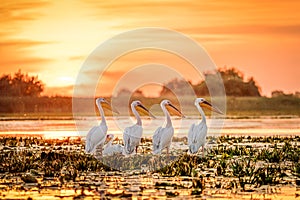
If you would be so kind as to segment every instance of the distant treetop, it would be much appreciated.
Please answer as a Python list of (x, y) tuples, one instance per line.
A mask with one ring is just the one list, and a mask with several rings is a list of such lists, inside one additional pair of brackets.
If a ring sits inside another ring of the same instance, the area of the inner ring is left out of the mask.
[(0, 77), (0, 96), (16, 96), (20, 97), (27, 96), (31, 96), (35, 97), (40, 96), (44, 89), (44, 85), (40, 79), (39, 81), (37, 76), (30, 76), (27, 74), (22, 73), (19, 69), (13, 76), (5, 74)]

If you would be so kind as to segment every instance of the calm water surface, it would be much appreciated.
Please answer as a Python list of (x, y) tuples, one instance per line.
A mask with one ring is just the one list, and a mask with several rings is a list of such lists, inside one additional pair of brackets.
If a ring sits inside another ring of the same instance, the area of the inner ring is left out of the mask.
[[(208, 135), (244, 135), (257, 136), (286, 135), (300, 135), (300, 118), (279, 119), (269, 118), (262, 118), (258, 119), (225, 119), (224, 121), (209, 119), (207, 121), (209, 129)], [(73, 120), (15, 120), (0, 121), (0, 135), (40, 135), (52, 138), (70, 136), (85, 136), (88, 130), (93, 126), (97, 125), (97, 122), (91, 117), (83, 117), (75, 121)], [(116, 135), (117, 136), (121, 136), (125, 127), (130, 126), (135, 123), (134, 119), (125, 117), (111, 118), (107, 117), (107, 121), (109, 129), (108, 132)], [(173, 125), (175, 129), (175, 136), (180, 137), (187, 136), (188, 130), (191, 124), (199, 121), (196, 116), (195, 118), (182, 119), (184, 120), (173, 118)], [(157, 127), (163, 125), (164, 121), (164, 117), (160, 117), (154, 120), (143, 119), (144, 133), (144, 137), (151, 137)]]

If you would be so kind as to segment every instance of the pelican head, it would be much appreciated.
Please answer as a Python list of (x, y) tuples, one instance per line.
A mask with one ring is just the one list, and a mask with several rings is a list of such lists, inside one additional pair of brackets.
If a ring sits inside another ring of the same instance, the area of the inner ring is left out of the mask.
[(107, 134), (104, 142), (104, 145), (107, 145), (108, 143), (112, 143), (114, 138), (114, 134)]
[(220, 114), (223, 114), (217, 107), (213, 106), (207, 101), (203, 98), (198, 98), (195, 100), (195, 104), (196, 106), (199, 105), (203, 108), (208, 108), (210, 110)]
[(169, 106), (175, 111), (176, 115), (180, 116), (181, 117), (185, 118), (185, 116), (181, 113), (182, 112), (178, 110), (180, 109), (178, 109), (172, 104), (170, 100), (164, 99), (166, 100), (161, 101), (161, 103), (160, 104), (162, 108), (164, 106), (165, 107)]
[(154, 118), (155, 120), (156, 117), (140, 102), (142, 101), (136, 100), (131, 103), (131, 107), (138, 107), (142, 108), (142, 110), (146, 112), (146, 113), (150, 115), (150, 117)]
[(112, 134), (107, 134), (106, 137), (106, 142), (108, 142), (114, 139), (114, 135)]
[(105, 108), (114, 112), (118, 114), (120, 113), (116, 110), (117, 109), (112, 108), (109, 102), (104, 98), (97, 98), (96, 101), (96, 103), (98, 107), (101, 106), (99, 107)]

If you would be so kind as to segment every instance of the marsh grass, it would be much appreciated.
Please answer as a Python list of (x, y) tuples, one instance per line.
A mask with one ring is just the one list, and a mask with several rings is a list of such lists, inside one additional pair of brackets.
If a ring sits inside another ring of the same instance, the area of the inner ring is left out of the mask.
[[(259, 193), (266, 186), (277, 188), (286, 185), (292, 185), (296, 186), (300, 184), (300, 167), (299, 163), (300, 155), (300, 137), (279, 137), (275, 136), (269, 137), (241, 137), (223, 136), (216, 138), (207, 138), (216, 142), (207, 145), (205, 158), (198, 155), (189, 155), (184, 152), (174, 150), (171, 158), (164, 155), (155, 157), (147, 152), (127, 157), (118, 154), (98, 159), (94, 156), (85, 154), (84, 145), (80, 139), (50, 140), (33, 137), (0, 137), (0, 192), (13, 190), (23, 190), (33, 184), (42, 191), (46, 188), (54, 190), (60, 190), (67, 187), (82, 191), (72, 196), (87, 195), (90, 191), (94, 195), (102, 192), (111, 197), (128, 197), (134, 195), (148, 195), (147, 190), (164, 191), (167, 197), (176, 197), (186, 193), (195, 197), (210, 194), (219, 190), (225, 190), (231, 193), (248, 192)], [(149, 144), (148, 140), (144, 138), (143, 143)], [(137, 189), (136, 181), (141, 182)], [(120, 193), (116, 188), (122, 189)], [(113, 191), (107, 188), (115, 188)]]
[(254, 188), (258, 188), (263, 185), (272, 185), (294, 183), (300, 177), (299, 170), (300, 151), (299, 146), (300, 142), (299, 137), (267, 137), (261, 138), (253, 137), (219, 137), (217, 146), (209, 149), (206, 157), (202, 158), (198, 156), (183, 155), (178, 161), (160, 170), (161, 175), (202, 177), (207, 176), (214, 177), (219, 176), (231, 178), (237, 178), (239, 186), (245, 191), (245, 186), (249, 185)]

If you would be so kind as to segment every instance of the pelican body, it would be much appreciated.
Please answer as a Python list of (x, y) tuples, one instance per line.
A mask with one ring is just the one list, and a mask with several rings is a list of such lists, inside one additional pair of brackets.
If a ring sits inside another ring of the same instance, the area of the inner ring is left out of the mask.
[(204, 147), (206, 142), (207, 130), (206, 117), (202, 107), (205, 107), (211, 110), (220, 114), (223, 114), (218, 108), (214, 107), (208, 102), (203, 98), (197, 98), (195, 101), (195, 105), (200, 113), (202, 118), (199, 123), (196, 123), (192, 124), (189, 130), (188, 135), (188, 139), (189, 153), (194, 154), (198, 152), (200, 147), (202, 147), (202, 156), (204, 156)]
[(91, 154), (95, 153), (96, 149), (98, 146), (103, 147), (103, 145), (106, 139), (106, 136), (108, 128), (107, 126), (104, 112), (103, 107), (105, 104), (107, 107), (107, 108), (117, 113), (119, 112), (117, 111), (112, 109), (109, 103), (103, 98), (97, 98), (96, 101), (97, 109), (98, 107), (101, 117), (101, 123), (97, 126), (92, 127), (89, 131), (86, 137), (86, 142), (85, 149), (86, 153), (91, 153)]
[(108, 141), (106, 145), (104, 145), (103, 150), (102, 152), (103, 156), (110, 156), (116, 153), (122, 153), (124, 148), (123, 147), (122, 145), (118, 144), (112, 144), (114, 137), (114, 135), (112, 134), (107, 134), (106, 139)]
[(167, 109), (166, 106), (169, 106), (177, 112), (180, 116), (184, 117), (182, 113), (174, 106), (172, 104), (169, 100), (164, 100), (162, 101), (161, 101), (160, 105), (166, 118), (165, 121), (165, 125), (166, 126), (157, 128), (153, 136), (152, 143), (153, 141), (153, 154), (161, 154), (162, 150), (166, 148), (167, 150), (167, 154), (169, 154), (169, 150), (172, 140), (174, 133), (174, 128), (173, 128), (171, 119), (170, 114)]
[(141, 108), (148, 113), (151, 117), (155, 118), (148, 109), (144, 107), (142, 103), (139, 101), (133, 101), (131, 104), (131, 109), (133, 113), (137, 120), (136, 124), (135, 124), (132, 126), (125, 128), (123, 135), (124, 151), (123, 153), (126, 155), (132, 154), (134, 151), (134, 149), (137, 154), (137, 149), (140, 143), (143, 131), (142, 125), (142, 121), (140, 116), (136, 109), (136, 107), (140, 107)]

